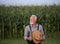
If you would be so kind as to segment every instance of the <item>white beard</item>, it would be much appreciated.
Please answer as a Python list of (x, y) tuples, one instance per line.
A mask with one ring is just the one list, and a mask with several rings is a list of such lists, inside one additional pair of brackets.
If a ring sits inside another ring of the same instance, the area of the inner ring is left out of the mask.
[(35, 24), (32, 22), (30, 22), (30, 24)]

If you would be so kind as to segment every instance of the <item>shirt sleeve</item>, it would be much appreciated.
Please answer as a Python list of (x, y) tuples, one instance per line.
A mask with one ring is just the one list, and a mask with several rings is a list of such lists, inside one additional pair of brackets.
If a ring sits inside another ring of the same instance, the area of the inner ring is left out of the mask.
[(41, 30), (43, 37), (43, 41), (45, 39), (44, 30), (43, 32), (43, 27), (41, 26), (39, 26), (40, 31)]
[(28, 35), (28, 27), (27, 25), (24, 31), (24, 38), (26, 41), (26, 39)]

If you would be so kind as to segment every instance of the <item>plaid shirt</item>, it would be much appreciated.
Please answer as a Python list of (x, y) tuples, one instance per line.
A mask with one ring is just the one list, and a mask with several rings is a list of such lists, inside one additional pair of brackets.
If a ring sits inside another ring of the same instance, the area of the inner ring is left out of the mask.
[[(26, 27), (24, 33), (24, 39), (27, 40), (25, 39), (29, 36), (27, 35), (32, 36), (32, 32), (30, 31), (32, 31), (37, 30), (38, 25), (37, 23), (35, 28), (34, 29), (31, 24), (31, 30), (30, 29), (29, 25), (27, 26)], [(39, 29), (42, 33), (43, 37), (43, 41), (45, 39), (44, 30), (43, 32), (43, 28), (40, 24), (39, 26)]]

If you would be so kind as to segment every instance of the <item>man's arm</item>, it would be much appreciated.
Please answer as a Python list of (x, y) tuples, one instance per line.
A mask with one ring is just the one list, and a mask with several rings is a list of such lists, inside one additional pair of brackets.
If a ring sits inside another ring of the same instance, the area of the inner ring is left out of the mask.
[(26, 41), (28, 34), (28, 27), (27, 25), (24, 31), (24, 38)]
[(30, 37), (26, 37), (28, 36), (29, 29), (27, 25), (24, 32), (24, 39), (27, 40), (31, 41), (32, 39), (31, 35)]
[(40, 24), (39, 29), (41, 30), (42, 34), (42, 40), (45, 40), (45, 36), (44, 33), (43, 28)]

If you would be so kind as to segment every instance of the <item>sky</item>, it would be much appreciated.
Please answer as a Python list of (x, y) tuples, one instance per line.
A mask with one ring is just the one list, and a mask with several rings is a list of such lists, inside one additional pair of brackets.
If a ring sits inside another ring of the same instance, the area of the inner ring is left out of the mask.
[(0, 0), (0, 5), (49, 5), (56, 4), (60, 4), (60, 0)]

